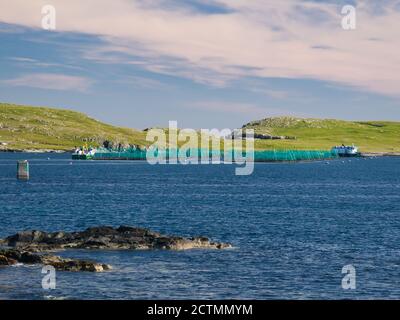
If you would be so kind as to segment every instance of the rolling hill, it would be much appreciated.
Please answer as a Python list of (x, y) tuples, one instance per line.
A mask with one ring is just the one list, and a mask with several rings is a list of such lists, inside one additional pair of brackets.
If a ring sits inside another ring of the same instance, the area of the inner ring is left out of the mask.
[(349, 121), (329, 119), (295, 118), (296, 117), (274, 117), (251, 122), (243, 126), (243, 128), (254, 129), (255, 133), (268, 135), (296, 137), (296, 140), (258, 140), (255, 148), (262, 149), (280, 148), (287, 149), (329, 149), (333, 146), (343, 144), (349, 145), (353, 143), (360, 147), (360, 152), (383, 153), (400, 153), (400, 122), (380, 121)]
[(82, 113), (66, 110), (49, 108), (24, 106), (0, 103), (0, 149), (7, 150), (56, 150), (65, 151), (73, 149), (76, 146), (80, 146), (86, 143), (90, 145), (96, 146), (100, 144), (105, 140), (117, 141), (141, 145), (145, 145), (145, 133), (141, 131), (125, 128), (117, 127), (100, 122)]
[[(42, 107), (34, 107), (0, 103), (0, 150), (33, 150), (42, 151), (47, 150), (66, 151), (85, 144), (96, 146), (101, 145), (104, 140), (119, 142), (126, 144), (149, 145), (145, 138), (146, 132), (133, 129), (118, 127), (103, 123), (78, 112), (67, 110)], [(256, 140), (255, 145), (256, 149), (315, 149), (328, 150), (334, 145), (354, 143), (360, 147), (361, 152), (376, 153), (400, 153), (400, 122), (380, 121), (348, 121), (329, 119), (312, 119), (289, 117), (274, 117), (250, 122), (242, 127), (254, 129), (256, 134), (264, 134), (274, 136), (288, 136), (293, 137), (297, 139), (271, 140)]]

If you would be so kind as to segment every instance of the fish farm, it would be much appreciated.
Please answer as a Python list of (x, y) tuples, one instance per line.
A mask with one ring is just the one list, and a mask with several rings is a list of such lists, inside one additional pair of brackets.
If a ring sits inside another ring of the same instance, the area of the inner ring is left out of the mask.
[(321, 160), (334, 159), (339, 157), (338, 153), (334, 151), (318, 150), (255, 150), (254, 153), (248, 154), (244, 151), (228, 150), (212, 150), (196, 148), (180, 149), (151, 149), (149, 150), (136, 148), (120, 149), (114, 149), (99, 148), (77, 151), (72, 155), (72, 159), (77, 160), (147, 160), (147, 154), (149, 153), (153, 159), (161, 159), (166, 161), (179, 158), (180, 159), (184, 158), (189, 162), (195, 159), (208, 161), (233, 162), (237, 159), (253, 160), (257, 162), (306, 161), (311, 160)]

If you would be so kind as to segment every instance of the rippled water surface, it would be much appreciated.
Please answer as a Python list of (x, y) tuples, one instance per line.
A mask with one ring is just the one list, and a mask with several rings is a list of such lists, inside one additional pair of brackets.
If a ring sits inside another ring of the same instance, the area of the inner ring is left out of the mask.
[[(81, 273), (57, 272), (57, 290), (43, 290), (41, 286), (42, 276), (40, 266), (17, 266), (0, 268), (0, 299), (43, 299), (52, 298), (85, 299), (166, 299), (172, 298), (217, 299), (297, 299), (400, 298), (400, 158), (353, 159), (342, 161), (284, 164), (257, 164), (252, 176), (234, 176), (234, 165), (175, 165), (151, 166), (143, 162), (113, 162), (71, 161), (69, 155), (10, 154), (0, 153), (0, 238), (24, 229), (55, 230), (79, 230), (98, 225), (133, 225), (150, 228), (163, 233), (182, 235), (204, 235), (218, 241), (230, 242), (234, 245), (233, 249), (219, 251), (210, 250), (168, 251), (64, 251), (60, 255), (92, 259), (113, 265), (114, 271), (102, 273)], [(357, 288), (353, 290), (342, 290), (342, 267), (349, 264), (355, 266)], [(16, 177), (16, 159), (30, 159), (31, 178), (29, 182), (17, 182)]]

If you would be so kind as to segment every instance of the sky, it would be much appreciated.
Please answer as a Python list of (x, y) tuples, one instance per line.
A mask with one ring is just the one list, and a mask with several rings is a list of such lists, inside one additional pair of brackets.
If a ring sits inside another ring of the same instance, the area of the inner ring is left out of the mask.
[[(318, 0), (84, 0), (0, 0), (0, 102), (66, 108), (83, 112), (96, 119), (116, 125), (141, 129), (156, 126), (166, 127), (171, 120), (177, 121), (180, 128), (237, 128), (250, 121), (273, 116), (292, 116), (357, 120), (400, 120), (400, 0)], [(356, 8), (356, 29), (346, 30), (342, 28), (342, 7), (350, 4)], [(43, 29), (42, 20), (47, 16), (41, 9), (46, 5), (53, 5), (56, 15), (55, 31)]]

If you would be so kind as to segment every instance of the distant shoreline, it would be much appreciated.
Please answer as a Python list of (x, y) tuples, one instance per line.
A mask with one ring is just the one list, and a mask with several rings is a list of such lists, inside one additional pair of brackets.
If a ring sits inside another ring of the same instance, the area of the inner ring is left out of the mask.
[[(146, 139), (148, 131), (152, 126), (143, 130), (119, 127), (96, 120), (82, 113), (65, 109), (36, 107), (10, 104), (0, 102), (0, 152), (59, 153), (68, 152), (83, 144), (90, 146), (101, 146), (106, 142), (112, 146), (125, 145), (148, 146), (152, 144)], [(397, 138), (400, 134), (400, 121), (380, 121), (376, 120), (362, 121), (349, 121), (334, 119), (301, 118), (289, 116), (265, 118), (249, 122), (240, 128), (244, 130), (251, 129), (260, 139), (254, 139), (254, 149), (259, 150), (306, 150), (311, 148), (315, 150), (331, 150), (332, 146), (344, 144), (349, 145), (355, 144), (368, 156), (400, 156), (400, 149)]]
[(0, 149), (0, 152), (5, 153), (61, 153), (71, 153), (74, 151), (72, 150), (60, 150), (42, 149), (36, 149), (38, 150), (32, 149), (26, 149), (28, 150), (20, 149)]
[[(63, 150), (41, 149), (36, 149), (38, 150), (32, 149), (23, 150), (19, 149), (0, 149), (0, 153), (41, 153), (39, 154), (52, 153), (60, 154), (67, 153), (73, 153), (73, 150)], [(400, 152), (366, 152), (361, 154), (362, 157), (396, 157), (400, 156)]]
[(400, 153), (398, 152), (367, 152), (365, 153), (361, 153), (361, 156), (364, 157), (379, 157), (396, 156), (400, 156)]

